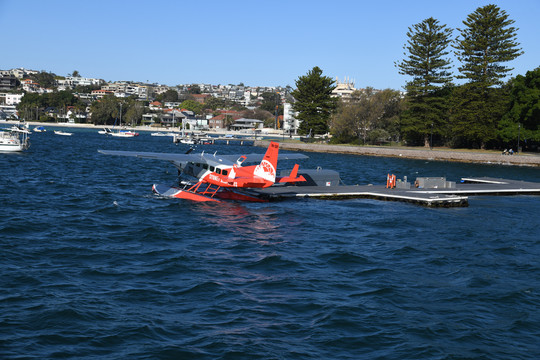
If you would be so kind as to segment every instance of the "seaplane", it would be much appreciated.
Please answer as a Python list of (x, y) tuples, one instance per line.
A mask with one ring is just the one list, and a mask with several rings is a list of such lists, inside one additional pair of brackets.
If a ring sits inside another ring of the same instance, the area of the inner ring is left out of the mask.
[[(169, 161), (178, 169), (179, 177), (184, 174), (197, 180), (195, 181), (182, 181), (179, 186), (171, 187), (167, 185), (154, 184), (152, 188), (153, 192), (162, 196), (204, 202), (219, 201), (224, 199), (242, 201), (265, 201), (249, 193), (249, 189), (258, 188), (265, 188), (273, 185), (306, 181), (302, 175), (298, 176), (299, 165), (295, 164), (289, 175), (278, 177), (276, 173), (278, 159), (283, 160), (307, 159), (306, 155), (295, 153), (279, 154), (279, 142), (270, 142), (265, 154), (229, 155), (205, 154), (204, 151), (199, 154), (188, 152), (184, 154), (102, 150), (97, 151), (103, 154), (134, 157)], [(261, 161), (255, 165), (243, 165)]]

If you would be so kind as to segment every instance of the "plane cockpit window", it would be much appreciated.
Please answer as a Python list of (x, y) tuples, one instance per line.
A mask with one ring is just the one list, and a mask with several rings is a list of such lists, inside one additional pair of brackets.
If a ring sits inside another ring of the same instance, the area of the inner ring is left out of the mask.
[(201, 166), (205, 169), (208, 169), (208, 164), (204, 164)]
[(214, 172), (215, 169), (214, 166), (210, 166), (209, 169), (210, 171)]
[(226, 170), (222, 170), (222, 174), (221, 172), (222, 175), (227, 175), (228, 173), (228, 171)]
[(216, 168), (215, 170), (217, 174), (221, 174), (221, 169), (220, 168)]

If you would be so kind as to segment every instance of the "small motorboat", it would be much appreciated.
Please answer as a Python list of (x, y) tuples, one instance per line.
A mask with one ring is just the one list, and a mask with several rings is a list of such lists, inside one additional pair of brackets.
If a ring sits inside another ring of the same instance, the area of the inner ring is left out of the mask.
[(110, 135), (112, 132), (113, 131), (109, 128), (104, 128), (103, 130), (99, 130), (98, 133), (101, 134)]
[(44, 126), (36, 126), (33, 130), (33, 132), (46, 132), (46, 130)]
[(67, 132), (66, 132), (59, 130), (54, 130), (54, 134), (59, 135), (66, 136), (70, 136), (74, 134)]

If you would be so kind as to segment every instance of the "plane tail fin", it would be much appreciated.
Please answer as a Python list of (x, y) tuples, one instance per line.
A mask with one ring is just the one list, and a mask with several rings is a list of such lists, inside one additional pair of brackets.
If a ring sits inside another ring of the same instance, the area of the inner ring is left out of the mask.
[(279, 149), (279, 143), (275, 142), (271, 142), (260, 164), (256, 166), (254, 171), (254, 175), (258, 176), (269, 182), (274, 183), (276, 178), (277, 161), (278, 157)]

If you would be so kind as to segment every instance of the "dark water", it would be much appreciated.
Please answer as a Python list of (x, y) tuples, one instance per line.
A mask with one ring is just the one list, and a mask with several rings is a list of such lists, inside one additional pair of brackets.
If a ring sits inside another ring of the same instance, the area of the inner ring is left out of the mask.
[[(111, 139), (90, 130), (75, 130), (72, 137), (55, 136), (50, 132), (32, 135), (32, 147), (24, 154), (0, 154), (0, 359), (74, 358), (81, 359), (540, 359), (540, 196), (472, 197), (469, 208), (433, 209), (408, 204), (361, 199), (336, 201), (306, 200), (261, 204), (227, 203), (218, 205), (157, 198), (150, 193), (152, 182), (173, 183), (176, 170), (166, 162), (99, 155), (97, 149), (183, 152), (185, 148), (174, 146), (169, 139), (142, 134), (138, 139)], [(391, 159), (310, 153), (310, 160), (301, 162), (301, 166), (339, 169), (346, 184), (384, 183), (387, 171), (401, 176), (444, 176), (454, 181), (463, 176), (492, 176), (540, 182), (540, 169)], [(206, 151), (228, 153), (264, 152), (260, 148), (209, 145)]]

